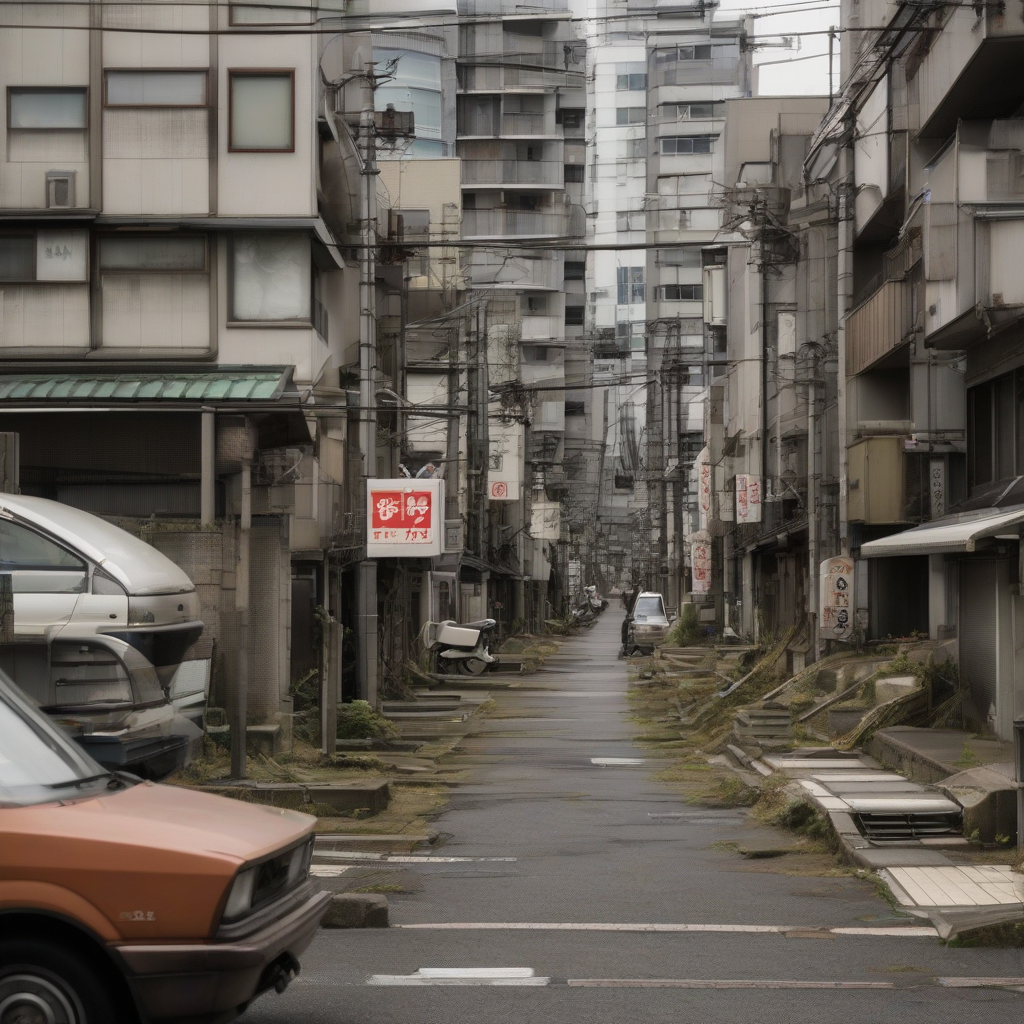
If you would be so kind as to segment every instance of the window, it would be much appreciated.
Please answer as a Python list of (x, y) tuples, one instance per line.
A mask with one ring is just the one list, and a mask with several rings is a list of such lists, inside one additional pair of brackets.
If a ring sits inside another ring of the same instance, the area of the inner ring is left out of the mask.
[(660, 139), (660, 150), (663, 155), (707, 154), (712, 152), (712, 142), (718, 136), (667, 136)]
[(699, 249), (694, 247), (674, 246), (676, 247), (658, 249), (656, 258), (659, 265), (695, 268), (701, 267), (701, 253)]
[(647, 75), (644, 73), (634, 73), (632, 74), (618, 74), (616, 80), (616, 91), (644, 91), (647, 87)]
[(207, 103), (207, 72), (203, 70), (193, 71), (107, 71), (105, 101), (107, 107), (204, 107)]
[(701, 301), (703, 296), (703, 289), (701, 284), (671, 284), (661, 286), (655, 289), (655, 298), (664, 301)]
[(201, 236), (170, 237), (134, 236), (106, 236), (100, 238), (99, 253), (99, 268), (103, 272), (158, 273), (193, 272), (205, 272), (207, 268), (206, 261), (206, 239)]
[(678, 61), (699, 60), (710, 60), (712, 56), (712, 48), (710, 44), (699, 44), (695, 45), (680, 46), (656, 52), (655, 60), (658, 65), (674, 64)]
[(584, 326), (584, 306), (571, 306), (567, 305), (565, 308), (565, 326)]
[(621, 107), (616, 109), (616, 125), (623, 125), (644, 124), (646, 120), (646, 107)]
[(25, 236), (0, 236), (0, 282), (35, 281), (35, 262), (36, 246), (34, 234)]
[(564, 167), (564, 181), (567, 183), (582, 183), (585, 179), (585, 166), (582, 164), (566, 164)]
[(564, 414), (567, 416), (580, 416), (585, 415), (585, 401), (565, 401)]
[(564, 280), (584, 280), (586, 263), (583, 261), (570, 261), (566, 260), (564, 264)]
[(311, 249), (309, 236), (289, 233), (241, 234), (235, 236), (233, 246), (233, 319), (237, 321), (309, 321), (312, 285)]
[(570, 109), (566, 108), (558, 111), (556, 115), (556, 123), (562, 124), (564, 128), (575, 129), (581, 129), (584, 125), (585, 111), (581, 109)]
[(616, 230), (621, 232), (638, 231), (644, 231), (646, 226), (646, 219), (643, 211), (620, 211), (616, 213)]
[(79, 558), (63, 547), (26, 527), (6, 519), (0, 519), (0, 567), (7, 572), (23, 569), (49, 569), (56, 570), (71, 569), (84, 571), (85, 565)]
[(294, 71), (229, 71), (229, 149), (234, 152), (294, 152)]
[(64, 130), (85, 129), (87, 122), (86, 90), (82, 88), (34, 88), (12, 87), (8, 91), (8, 128), (22, 130)]
[(705, 102), (673, 103), (666, 103), (661, 105), (662, 116), (666, 119), (687, 120), (718, 118), (724, 117), (725, 103), (707, 101)]
[(617, 302), (621, 305), (636, 303), (643, 303), (645, 299), (644, 277), (645, 273), (644, 267), (617, 267)]

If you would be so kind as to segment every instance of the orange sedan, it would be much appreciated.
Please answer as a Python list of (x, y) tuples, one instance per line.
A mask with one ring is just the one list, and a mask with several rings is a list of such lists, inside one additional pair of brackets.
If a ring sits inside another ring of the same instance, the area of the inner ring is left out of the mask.
[(0, 1024), (146, 1024), (150, 1022), (219, 1024), (240, 1015), (255, 996), (273, 987), (281, 993), (299, 969), (298, 958), (313, 938), (331, 899), (309, 880), (314, 818), (296, 812), (252, 805), (104, 771), (36, 709), (0, 673)]

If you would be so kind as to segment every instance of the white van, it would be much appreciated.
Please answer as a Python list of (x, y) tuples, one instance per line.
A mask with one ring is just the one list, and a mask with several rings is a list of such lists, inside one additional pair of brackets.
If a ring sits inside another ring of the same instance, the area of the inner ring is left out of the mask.
[(133, 648), (152, 666), (175, 708), (200, 725), (210, 681), (209, 652), (201, 661), (182, 661), (186, 652), (201, 635), (204, 623), (199, 619), (199, 597), (189, 576), (161, 552), (125, 531), (90, 513), (48, 499), (0, 493), (0, 574), (11, 575), (14, 601), (14, 633), (17, 642), (79, 641), (98, 634)]

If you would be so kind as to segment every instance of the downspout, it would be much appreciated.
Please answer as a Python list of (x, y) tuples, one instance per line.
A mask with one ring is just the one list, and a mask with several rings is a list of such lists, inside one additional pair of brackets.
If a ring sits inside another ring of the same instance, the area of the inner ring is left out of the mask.
[(820, 644), (818, 624), (818, 600), (819, 582), (818, 573), (819, 551), (819, 532), (818, 528), (819, 506), (817, 445), (818, 425), (817, 402), (817, 347), (811, 344), (807, 402), (807, 512), (808, 534), (808, 603), (812, 650), (815, 663), (820, 659)]
[(847, 381), (847, 328), (846, 321), (852, 302), (853, 271), (852, 264), (853, 224), (850, 204), (853, 191), (849, 180), (852, 170), (849, 145), (844, 145), (840, 154), (840, 186), (838, 208), (837, 301), (837, 439), (839, 462), (839, 535), (840, 553), (845, 556), (850, 554), (848, 516)]

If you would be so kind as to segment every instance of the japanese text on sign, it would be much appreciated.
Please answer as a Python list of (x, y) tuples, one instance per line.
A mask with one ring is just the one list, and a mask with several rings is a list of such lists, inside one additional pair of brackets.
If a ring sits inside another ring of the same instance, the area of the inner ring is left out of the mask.
[(367, 552), (372, 557), (399, 557), (404, 554), (415, 558), (440, 553), (440, 533), (437, 527), (437, 511), (444, 484), (442, 480), (423, 479), (414, 481), (392, 480), (369, 481), (368, 490), (368, 523)]
[(837, 557), (823, 561), (820, 567), (819, 631), (822, 638), (844, 641), (853, 640), (854, 615), (854, 564), (852, 559), (847, 557)]

